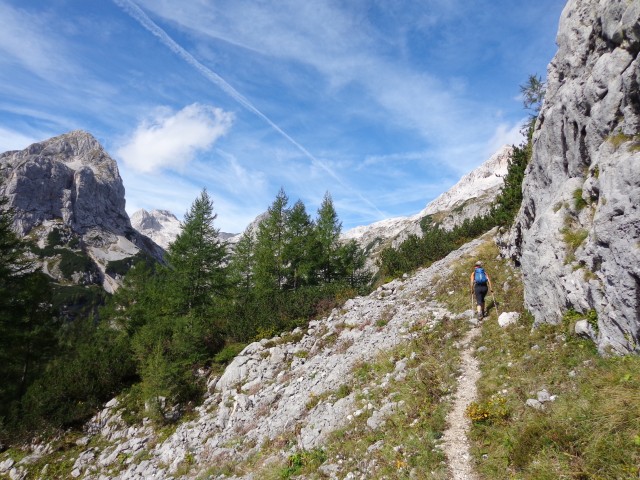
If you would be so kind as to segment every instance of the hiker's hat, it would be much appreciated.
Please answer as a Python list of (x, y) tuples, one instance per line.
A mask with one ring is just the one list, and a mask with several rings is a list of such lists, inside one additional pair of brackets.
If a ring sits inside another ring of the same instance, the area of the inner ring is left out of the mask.
[(482, 267), (483, 264), (482, 261), (478, 260), (477, 262), (476, 260), (475, 266)]

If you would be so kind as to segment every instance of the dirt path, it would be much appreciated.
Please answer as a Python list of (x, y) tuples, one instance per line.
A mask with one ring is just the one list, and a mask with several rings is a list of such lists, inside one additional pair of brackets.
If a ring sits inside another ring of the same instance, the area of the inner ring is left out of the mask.
[(460, 343), (461, 357), (461, 375), (458, 381), (458, 389), (455, 395), (453, 407), (446, 419), (448, 426), (444, 433), (444, 441), (443, 448), (448, 461), (452, 480), (477, 480), (469, 450), (469, 443), (467, 435), (470, 427), (470, 420), (466, 417), (465, 412), (467, 405), (475, 399), (477, 392), (476, 383), (480, 376), (478, 364), (471, 346), (473, 339), (480, 334), (480, 327), (474, 327), (466, 335)]

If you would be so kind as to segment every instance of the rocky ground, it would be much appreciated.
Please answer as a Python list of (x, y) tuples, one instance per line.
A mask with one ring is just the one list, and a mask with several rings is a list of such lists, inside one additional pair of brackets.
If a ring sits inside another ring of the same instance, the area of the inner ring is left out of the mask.
[[(345, 388), (356, 367), (416, 336), (416, 327), (428, 328), (453, 315), (435, 300), (435, 280), (447, 275), (459, 259), (470, 254), (484, 239), (478, 239), (414, 275), (385, 284), (369, 295), (348, 300), (341, 309), (334, 309), (328, 317), (310, 323), (308, 327), (248, 345), (227, 368), (222, 376), (208, 378), (208, 393), (203, 404), (196, 409), (194, 418), (179, 424), (175, 431), (156, 432), (147, 421), (140, 425), (129, 426), (123, 421), (119, 401), (114, 399), (88, 423), (85, 436), (76, 440), (78, 446), (67, 460), (70, 477), (93, 479), (160, 479), (195, 478), (213, 465), (243, 461), (263, 450), (265, 444), (275, 445), (262, 460), (263, 464), (283, 462), (295, 451), (309, 451), (323, 445), (330, 433), (343, 426), (356, 416), (366, 418), (366, 423), (371, 430), (382, 427), (385, 417), (397, 407), (389, 397), (383, 403), (362, 405), (355, 392)], [(0, 465), (11, 478), (24, 478), (29, 463), (35, 463), (48, 451), (42, 446), (16, 464)], [(393, 372), (381, 379), (382, 383), (400, 379), (407, 374), (407, 359), (399, 359)], [(456, 422), (465, 420), (459, 415), (450, 434), (465, 437)], [(458, 447), (452, 446), (448, 452), (451, 460), (459, 458)], [(459, 318), (474, 321), (471, 310)], [(38, 478), (47, 478), (47, 466), (43, 466)], [(459, 348), (468, 348), (469, 338)], [(329, 470), (327, 477), (339, 478)], [(473, 376), (463, 375), (468, 384)], [(278, 442), (287, 447), (277, 449)]]

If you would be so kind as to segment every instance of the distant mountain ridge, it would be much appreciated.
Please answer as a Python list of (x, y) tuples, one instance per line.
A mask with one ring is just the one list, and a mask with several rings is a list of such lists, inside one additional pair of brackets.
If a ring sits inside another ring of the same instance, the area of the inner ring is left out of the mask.
[(512, 146), (505, 145), (481, 165), (461, 178), (455, 185), (432, 201), (421, 212), (409, 217), (398, 217), (387, 219), (365, 226), (356, 227), (345, 232), (342, 237), (346, 240), (354, 239), (374, 255), (376, 251), (388, 244), (397, 246), (411, 234), (421, 235), (420, 220), (429, 214), (446, 229), (450, 229), (470, 218), (487, 213), (504, 182), (504, 177), (507, 173), (510, 158), (513, 150)]
[(134, 212), (131, 216), (131, 224), (137, 231), (150, 238), (156, 243), (166, 250), (171, 242), (173, 242), (181, 230), (181, 224), (175, 215), (168, 211), (155, 209), (151, 211), (141, 209)]
[[(369, 225), (356, 227), (343, 233), (342, 240), (355, 240), (363, 247), (367, 247), (370, 259), (369, 264), (373, 266), (374, 257), (381, 246), (391, 243), (395, 246), (412, 234), (420, 234), (420, 220), (430, 214), (445, 228), (450, 229), (468, 219), (487, 213), (493, 201), (503, 185), (513, 148), (505, 144), (486, 161), (471, 172), (463, 176), (455, 185), (432, 201), (421, 212), (409, 217), (396, 217), (383, 220)], [(165, 210), (138, 210), (131, 217), (132, 226), (166, 249), (180, 232), (180, 222), (172, 213)], [(240, 239), (240, 234), (229, 234), (221, 232), (219, 237), (233, 245)], [(265, 218), (265, 214), (261, 214), (245, 229), (256, 231), (260, 222)]]
[[(180, 220), (174, 214), (167, 210), (156, 209), (149, 211), (141, 209), (134, 212), (131, 216), (131, 225), (140, 233), (150, 238), (156, 243), (166, 250), (180, 233), (182, 228)], [(238, 234), (223, 232), (219, 232), (219, 238), (224, 241), (231, 239)]]

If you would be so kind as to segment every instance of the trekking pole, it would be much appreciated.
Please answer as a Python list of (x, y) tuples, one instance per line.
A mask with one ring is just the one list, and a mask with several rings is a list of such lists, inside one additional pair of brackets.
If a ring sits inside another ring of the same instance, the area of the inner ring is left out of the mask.
[(492, 296), (494, 304), (494, 305), (496, 309), (497, 316), (499, 316), (500, 312), (499, 314), (498, 304), (495, 298), (495, 295), (492, 289), (491, 291)]

